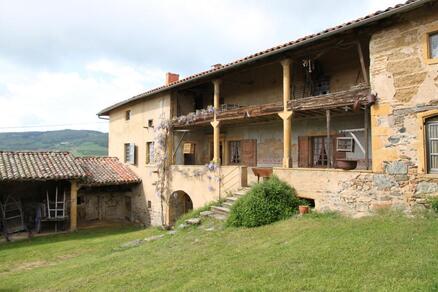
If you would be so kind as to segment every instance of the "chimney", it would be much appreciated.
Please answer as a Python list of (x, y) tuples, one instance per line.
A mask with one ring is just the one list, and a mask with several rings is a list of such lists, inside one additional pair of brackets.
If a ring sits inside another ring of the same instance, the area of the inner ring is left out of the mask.
[(167, 74), (166, 72), (165, 79), (165, 84), (166, 86), (179, 80), (179, 74), (175, 74), (175, 73), (168, 72)]

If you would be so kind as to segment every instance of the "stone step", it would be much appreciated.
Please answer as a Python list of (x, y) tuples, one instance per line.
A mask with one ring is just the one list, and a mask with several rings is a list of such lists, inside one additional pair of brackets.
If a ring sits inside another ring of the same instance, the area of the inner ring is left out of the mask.
[(231, 196), (226, 198), (227, 200), (227, 202), (233, 203), (239, 199), (239, 198), (234, 196)]
[(238, 190), (240, 191), (236, 191), (233, 195), (239, 197), (243, 196), (248, 192), (245, 190)]
[(211, 215), (210, 216), (210, 217), (215, 218), (215, 219), (223, 221), (227, 219), (228, 216), (222, 214), (214, 213)]
[(216, 213), (218, 213), (224, 215), (228, 215), (228, 214), (230, 211), (230, 209), (225, 207), (219, 206), (215, 206), (211, 207), (211, 210)]
[(234, 201), (231, 202), (227, 201), (223, 203), (222, 206), (229, 208), (231, 208), (231, 207), (234, 203)]

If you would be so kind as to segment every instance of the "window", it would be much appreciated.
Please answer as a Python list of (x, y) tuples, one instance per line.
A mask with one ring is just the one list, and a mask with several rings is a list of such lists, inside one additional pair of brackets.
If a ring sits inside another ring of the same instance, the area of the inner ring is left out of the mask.
[(438, 173), (438, 118), (432, 118), (426, 122), (426, 130), (427, 148), (428, 172), (431, 173)]
[(354, 142), (353, 138), (349, 137), (340, 137), (336, 138), (336, 151), (345, 152), (354, 152)]
[(236, 164), (245, 165), (251, 167), (257, 166), (257, 139), (246, 139), (245, 140), (235, 141), (230, 141), (228, 145), (229, 147), (229, 164)]
[(135, 164), (135, 144), (133, 143), (125, 143), (124, 146), (124, 159), (125, 163), (131, 164)]
[(153, 119), (149, 119), (148, 122), (148, 126), (149, 128), (153, 128), (154, 126)]
[(241, 162), (241, 148), (240, 141), (231, 141), (229, 142), (230, 152), (230, 164), (240, 164)]
[(130, 120), (131, 118), (131, 110), (127, 110), (125, 113), (125, 120)]
[(147, 142), (146, 145), (146, 164), (152, 164), (154, 161), (154, 142)]
[(152, 208), (152, 204), (150, 200), (149, 201), (148, 199), (147, 204), (148, 209), (151, 209)]
[(327, 137), (312, 137), (312, 161), (313, 167), (326, 166), (327, 166), (328, 162), (327, 150), (328, 148)]
[(428, 33), (428, 58), (433, 59), (438, 58), (438, 32)]

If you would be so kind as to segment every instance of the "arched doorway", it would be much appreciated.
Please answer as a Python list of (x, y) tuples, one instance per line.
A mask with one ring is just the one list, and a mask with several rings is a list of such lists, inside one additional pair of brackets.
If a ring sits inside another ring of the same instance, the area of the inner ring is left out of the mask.
[(169, 202), (169, 223), (170, 225), (174, 225), (178, 218), (192, 210), (193, 210), (193, 203), (191, 199), (188, 194), (183, 191), (176, 191), (171, 194)]

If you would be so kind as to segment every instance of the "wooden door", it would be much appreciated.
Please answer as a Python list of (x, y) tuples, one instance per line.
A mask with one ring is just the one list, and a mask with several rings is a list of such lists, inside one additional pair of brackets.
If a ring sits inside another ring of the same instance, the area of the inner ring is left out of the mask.
[(251, 167), (257, 166), (257, 140), (255, 139), (250, 139), (246, 140), (242, 140), (240, 143), (241, 147), (241, 163), (244, 165)]
[(302, 167), (305, 168), (310, 167), (310, 149), (311, 145), (309, 136), (299, 136), (298, 139), (298, 167)]

